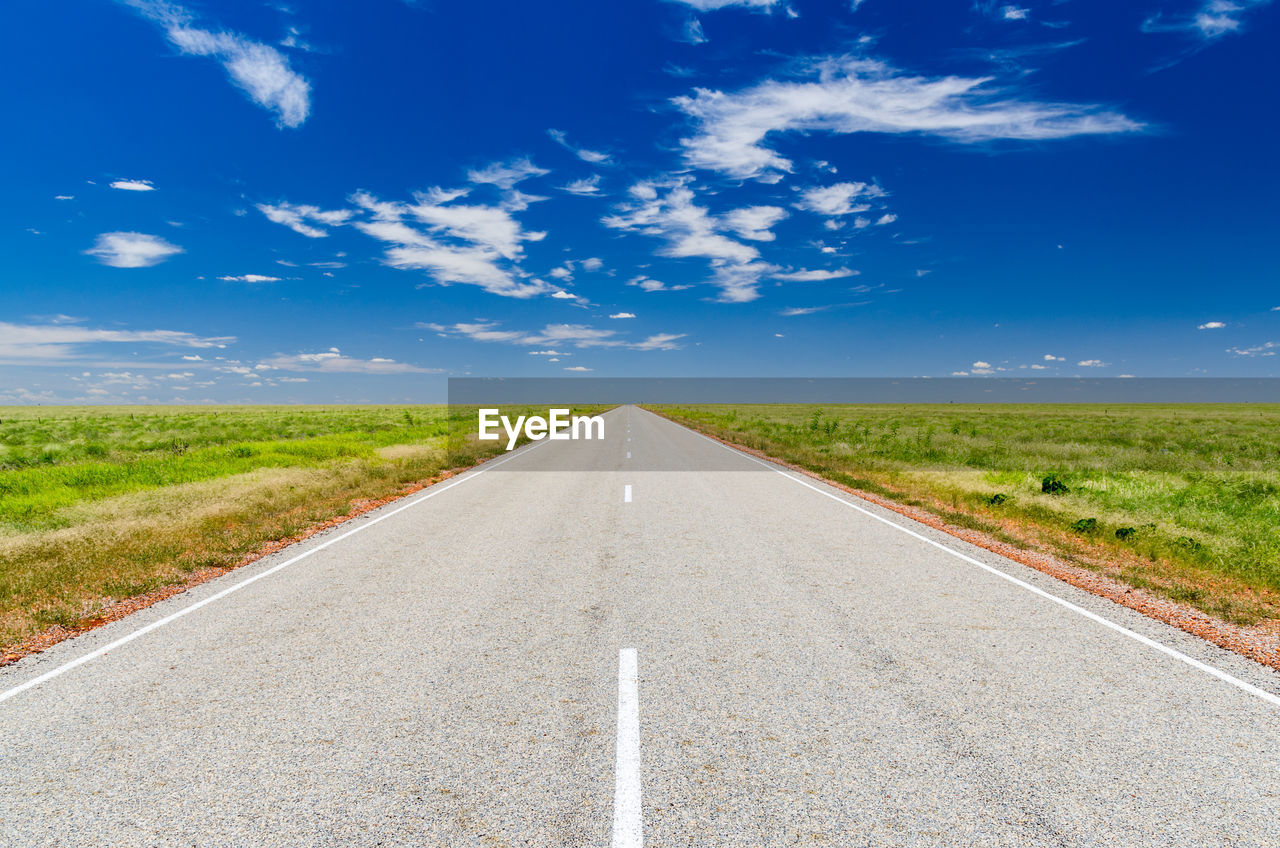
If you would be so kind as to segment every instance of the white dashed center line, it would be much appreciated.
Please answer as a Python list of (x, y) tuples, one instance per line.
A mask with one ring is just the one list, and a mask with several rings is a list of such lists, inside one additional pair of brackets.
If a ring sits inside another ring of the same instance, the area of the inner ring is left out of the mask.
[(624, 486), (624, 502), (628, 503), (632, 501), (632, 486), (628, 484)]
[(636, 649), (621, 649), (619, 658), (615, 788), (613, 813), (612, 848), (639, 848), (643, 845), (640, 768), (638, 702), (638, 665)]

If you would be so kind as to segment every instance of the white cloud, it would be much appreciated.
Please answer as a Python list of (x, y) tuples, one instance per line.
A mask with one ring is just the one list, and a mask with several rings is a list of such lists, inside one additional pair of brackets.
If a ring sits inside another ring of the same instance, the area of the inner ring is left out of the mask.
[(680, 39), (686, 43), (694, 45), (704, 44), (708, 41), (700, 21), (695, 17), (691, 16), (685, 23), (682, 30)]
[(217, 278), (222, 281), (234, 282), (257, 283), (276, 282), (281, 280), (281, 278), (273, 276), (254, 274), (245, 274), (237, 276), (221, 276)]
[(87, 353), (83, 346), (104, 343), (155, 344), (190, 348), (222, 348), (236, 341), (235, 337), (201, 337), (188, 332), (165, 330), (138, 331), (111, 329), (98, 329), (70, 324), (30, 324), (26, 325), (0, 322), (0, 359), (18, 359), (28, 362), (35, 360), (65, 360), (82, 359)]
[(551, 294), (551, 298), (557, 299), (578, 300), (579, 296), (566, 291), (560, 290), (561, 291), (556, 291)]
[(1197, 326), (1197, 329), (1202, 330), (1222, 329), (1226, 327), (1225, 323), (1218, 321), (1211, 321)]
[(67, 201), (74, 200), (74, 195), (55, 195), (55, 200), (63, 201)]
[(593, 164), (603, 165), (611, 163), (612, 157), (606, 153), (585, 148), (577, 147), (568, 142), (566, 134), (562, 131), (548, 128), (547, 133), (555, 142), (573, 153), (581, 160)]
[(1176, 15), (1166, 19), (1162, 13), (1158, 13), (1145, 20), (1141, 28), (1145, 33), (1164, 32), (1189, 32), (1199, 36), (1207, 41), (1216, 39), (1227, 34), (1241, 31), (1245, 14), (1269, 4), (1270, 0), (1206, 0), (1195, 12), (1187, 15)]
[(271, 221), (288, 227), (298, 233), (311, 238), (322, 238), (328, 235), (327, 231), (312, 224), (318, 223), (336, 227), (347, 222), (353, 213), (346, 210), (325, 210), (309, 205), (299, 205), (282, 202), (278, 204), (256, 204), (256, 208)]
[(738, 178), (773, 182), (792, 171), (792, 162), (765, 144), (768, 135), (788, 132), (879, 133), (932, 135), (960, 143), (975, 143), (1001, 139), (1036, 140), (1140, 130), (1141, 125), (1125, 116), (1094, 105), (1041, 102), (1018, 98), (1016, 94), (990, 85), (992, 77), (928, 77), (907, 75), (881, 61), (844, 56), (822, 58), (805, 63), (804, 80), (767, 80), (736, 93), (697, 88), (693, 95), (674, 98), (673, 103), (695, 121), (697, 132), (681, 141), (686, 162), (691, 166), (722, 172)]
[[(642, 350), (671, 350), (680, 347), (676, 343), (685, 334), (657, 334), (638, 342), (632, 342), (620, 337), (617, 330), (596, 328), (579, 324), (548, 324), (538, 331), (529, 332), (497, 329), (499, 324), (489, 321), (446, 325), (430, 323), (417, 325), (445, 336), (459, 336), (482, 342), (502, 343), (540, 347), (545, 345), (566, 344), (582, 349), (602, 347)], [(552, 349), (534, 352), (540, 355), (566, 355)]]
[(893, 213), (886, 213), (876, 220), (875, 224), (878, 226), (883, 226), (895, 222), (899, 217)]
[[(517, 259), (522, 253), (522, 242), (543, 240), (545, 232), (526, 231), (507, 209), (500, 206), (435, 203), (430, 193), (415, 195), (416, 204), (402, 207), (398, 214), (409, 214), (433, 233), (482, 246), (507, 259)], [(357, 202), (368, 195), (357, 195)], [(373, 200), (375, 210), (378, 202)]]
[(689, 284), (671, 285), (644, 276), (640, 276), (628, 281), (627, 285), (641, 288), (644, 292), (673, 291), (677, 291), (686, 290), (694, 287)]
[(723, 216), (724, 225), (741, 238), (760, 241), (773, 241), (777, 236), (770, 230), (773, 226), (788, 216), (787, 210), (774, 206), (753, 206), (732, 210)]
[(1081, 367), (1107, 367), (1109, 364), (1097, 359), (1089, 359), (1078, 361), (1077, 365)]
[(672, 350), (679, 349), (680, 345), (676, 344), (678, 340), (684, 338), (686, 334), (657, 334), (648, 337), (640, 342), (628, 345), (631, 349), (638, 350)]
[(597, 174), (585, 178), (571, 181), (560, 188), (562, 191), (579, 196), (597, 196), (601, 193), (599, 186), (600, 178)]
[(1000, 8), (1000, 15), (1002, 19), (1010, 21), (1022, 21), (1029, 20), (1030, 14), (1030, 9), (1026, 8), (1022, 8), (1010, 5), (1005, 5)]
[(801, 200), (796, 203), (796, 207), (827, 216), (840, 216), (867, 211), (872, 207), (866, 203), (853, 204), (854, 200), (860, 198), (877, 198), (886, 194), (880, 186), (859, 182), (841, 182), (829, 186), (811, 188), (802, 192)]
[(338, 348), (334, 347), (320, 353), (302, 353), (290, 355), (278, 354), (263, 360), (256, 366), (257, 370), (311, 371), (333, 373), (390, 374), (417, 373), (441, 373), (441, 369), (428, 369), (386, 358), (377, 357), (366, 360), (343, 356)]
[(636, 314), (629, 312), (619, 312), (608, 315), (609, 319), (631, 319), (636, 318)]
[(832, 308), (831, 306), (819, 306), (815, 307), (793, 307), (782, 310), (779, 314), (784, 317), (791, 317), (804, 316), (826, 311)]
[(1057, 362), (1065, 361), (1064, 357), (1057, 356), (1050, 354), (1046, 354), (1042, 357), (1044, 361), (1059, 361)]
[(596, 257), (589, 257), (589, 258), (582, 260), (580, 264), (584, 271), (593, 272), (602, 269), (604, 264), (600, 258)]
[(804, 269), (793, 271), (773, 273), (769, 276), (775, 279), (802, 282), (810, 282), (844, 278), (859, 275), (859, 271), (843, 267), (838, 269), (820, 269), (808, 270)]
[(110, 183), (109, 186), (114, 189), (139, 192), (147, 192), (155, 190), (154, 186), (150, 180), (117, 180)]
[(137, 268), (153, 266), (176, 254), (183, 253), (183, 249), (157, 236), (134, 232), (110, 232), (99, 235), (94, 246), (84, 252), (97, 258), (102, 264), (120, 268)]
[(563, 368), (565, 371), (578, 372), (589, 372), (594, 370), (584, 366), (571, 366)]
[(513, 216), (508, 204), (494, 206), (451, 203), (466, 192), (434, 190), (414, 195), (414, 204), (386, 202), (362, 191), (351, 198), (368, 217), (352, 223), (358, 230), (388, 245), (383, 260), (392, 267), (427, 271), (440, 284), (458, 283), (476, 285), (493, 294), (524, 299), (558, 290), (544, 281), (527, 277), (516, 263), (523, 258), (523, 242), (542, 240), (547, 233), (525, 230)]
[(711, 282), (721, 289), (720, 300), (727, 302), (744, 302), (757, 299), (759, 279), (774, 267), (758, 261), (759, 253), (755, 248), (721, 234), (718, 229), (730, 225), (715, 218), (695, 202), (694, 194), (688, 185), (688, 178), (682, 177), (663, 181), (641, 181), (629, 190), (632, 200), (615, 207), (617, 213), (601, 219), (606, 227), (636, 232), (665, 239), (668, 244), (658, 252), (664, 256), (680, 258), (702, 257), (709, 260), (712, 273)]
[(1275, 356), (1280, 349), (1280, 343), (1276, 342), (1266, 342), (1259, 345), (1247, 348), (1229, 348), (1227, 352), (1237, 356), (1249, 357), (1260, 356), (1266, 357)]
[(770, 10), (782, 0), (671, 0), (671, 2), (679, 2), (704, 12), (711, 11), (734, 6), (757, 10)]
[(510, 189), (516, 184), (529, 178), (547, 175), (550, 171), (534, 165), (528, 157), (524, 157), (503, 162), (495, 162), (483, 168), (468, 171), (467, 177), (470, 182), (478, 184), (492, 184), (503, 190)]
[(568, 356), (572, 354), (553, 350), (542, 350), (540, 351), (528, 351), (529, 355), (558, 357), (559, 356)]
[(933, 272), (929, 269), (915, 269), (915, 275), (917, 278), (921, 278)]
[(257, 104), (275, 113), (279, 124), (294, 128), (305, 122), (310, 110), (310, 83), (292, 69), (286, 56), (274, 48), (239, 34), (222, 30), (213, 31), (197, 27), (195, 17), (190, 11), (167, 0), (121, 0), (163, 28), (171, 44), (184, 54), (211, 57), (220, 62), (232, 82), (241, 89)]

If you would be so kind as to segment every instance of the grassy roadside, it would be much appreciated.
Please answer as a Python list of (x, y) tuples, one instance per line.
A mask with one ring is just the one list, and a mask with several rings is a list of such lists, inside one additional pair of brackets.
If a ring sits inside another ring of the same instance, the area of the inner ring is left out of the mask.
[(922, 509), (950, 523), (978, 530), (1024, 549), (1042, 551), (1245, 627), (1280, 620), (1280, 407), (1249, 405), (1001, 405), (655, 406), (654, 410), (711, 435), (749, 447), (843, 484)]
[(12, 646), (53, 627), (74, 628), (119, 601), (186, 582), (203, 569), (232, 567), (270, 542), (295, 536), (367, 503), (392, 496), (455, 467), (470, 465), (503, 450), (498, 444), (449, 440), (450, 422), (446, 407), (0, 408), (0, 646)]

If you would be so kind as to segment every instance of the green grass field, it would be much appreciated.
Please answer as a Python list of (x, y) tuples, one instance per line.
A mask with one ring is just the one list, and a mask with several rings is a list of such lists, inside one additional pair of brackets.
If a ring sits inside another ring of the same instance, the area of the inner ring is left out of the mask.
[(954, 523), (990, 532), (1003, 540), (1041, 549), (1242, 624), (1280, 618), (1280, 406), (1236, 405), (991, 405), (833, 406), (743, 406), (655, 407), (658, 411), (705, 432), (751, 447), (845, 484), (926, 509)]
[(358, 501), (382, 498), (458, 464), (469, 464), (502, 449), (493, 443), (445, 446), (450, 427), (445, 407), (334, 407), (256, 407), (0, 408), (0, 645), (12, 644), (53, 625), (71, 626), (114, 601), (187, 580), (192, 571), (208, 566), (229, 566), (265, 543), (290, 536), (351, 509)]

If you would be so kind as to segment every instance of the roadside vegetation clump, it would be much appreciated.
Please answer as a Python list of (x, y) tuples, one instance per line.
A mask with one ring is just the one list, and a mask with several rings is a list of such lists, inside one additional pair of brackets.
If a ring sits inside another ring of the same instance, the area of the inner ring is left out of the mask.
[(653, 409), (706, 433), (752, 448), (844, 484), (935, 514), (953, 524), (986, 532), (1000, 541), (1055, 555), (1242, 625), (1280, 618), (1280, 405), (947, 405), (850, 405), (666, 406)]

